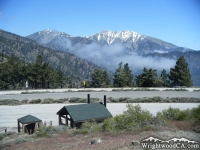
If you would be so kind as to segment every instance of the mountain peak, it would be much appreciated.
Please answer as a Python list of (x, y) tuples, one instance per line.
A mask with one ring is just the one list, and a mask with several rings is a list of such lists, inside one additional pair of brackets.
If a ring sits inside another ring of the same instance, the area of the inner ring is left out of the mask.
[(141, 36), (141, 35), (133, 31), (128, 30), (120, 31), (119, 31), (106, 30), (102, 31), (92, 36), (95, 37), (96, 37), (97, 41), (104, 41), (109, 45), (116, 41), (121, 41), (122, 44), (123, 42), (128, 40), (129, 38), (132, 42), (136, 42)]

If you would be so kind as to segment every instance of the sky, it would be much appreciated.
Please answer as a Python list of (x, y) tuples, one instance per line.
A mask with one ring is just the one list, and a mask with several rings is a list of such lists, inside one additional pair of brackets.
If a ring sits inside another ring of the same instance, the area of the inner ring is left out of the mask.
[(66, 33), (72, 36), (90, 36), (104, 30), (111, 30), (116, 31), (131, 30), (143, 35), (154, 37), (181, 47), (190, 48), (196, 50), (200, 50), (200, 0), (0, 0), (0, 29), (17, 34), (22, 36), (26, 36), (42, 30), (49, 29)]

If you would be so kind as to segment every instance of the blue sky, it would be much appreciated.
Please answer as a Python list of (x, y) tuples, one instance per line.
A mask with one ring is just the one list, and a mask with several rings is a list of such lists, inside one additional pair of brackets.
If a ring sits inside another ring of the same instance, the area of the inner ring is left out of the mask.
[(200, 50), (200, 0), (0, 0), (0, 29), (14, 33), (22, 36), (26, 36), (31, 34), (48, 28), (53, 30), (65, 32), (73, 36), (89, 36), (97, 33), (103, 30), (112, 30), (116, 31), (127, 30), (131, 30), (141, 34), (157, 38), (169, 42), (178, 46), (189, 48), (196, 50)]

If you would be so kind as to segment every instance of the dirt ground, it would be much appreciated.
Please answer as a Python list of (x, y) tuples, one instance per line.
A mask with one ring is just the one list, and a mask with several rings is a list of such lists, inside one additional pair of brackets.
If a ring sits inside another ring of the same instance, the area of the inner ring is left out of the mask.
[[(139, 142), (149, 137), (155, 137), (164, 140), (168, 140), (175, 137), (178, 138), (187, 138), (187, 139), (196, 141), (200, 144), (200, 133), (196, 133), (192, 131), (186, 131), (174, 129), (167, 129), (158, 131), (128, 132), (121, 133), (115, 134), (108, 133), (86, 134), (79, 134), (73, 135), (69, 133), (67, 133), (60, 135), (54, 135), (50, 137), (40, 138), (39, 138), (34, 135), (20, 134), (16, 134), (6, 137), (1, 141), (0, 145), (0, 149), (5, 150), (63, 150), (69, 149), (72, 150), (109, 150), (142, 150), (141, 144), (135, 145), (132, 144), (133, 141)], [(25, 139), (28, 141), (23, 143), (18, 144), (16, 143), (16, 139)], [(100, 141), (99, 143), (91, 144), (91, 142), (99, 139)]]

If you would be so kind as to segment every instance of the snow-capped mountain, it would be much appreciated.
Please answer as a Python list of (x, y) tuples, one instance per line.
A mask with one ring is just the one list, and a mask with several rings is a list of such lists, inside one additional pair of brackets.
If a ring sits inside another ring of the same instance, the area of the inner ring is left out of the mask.
[(43, 31), (37, 32), (27, 37), (31, 39), (36, 41), (37, 43), (45, 45), (54, 49), (70, 53), (81, 58), (85, 59), (110, 71), (114, 72), (120, 62), (127, 63), (129, 64), (134, 74), (139, 74), (144, 67), (151, 68), (161, 71), (164, 69), (169, 72), (170, 68), (174, 67), (178, 58), (183, 54), (188, 62), (188, 64), (191, 71), (194, 86), (195, 85), (200, 85), (199, 74), (198, 72), (200, 71), (199, 66), (194, 64), (199, 64), (199, 52), (194, 51), (190, 49), (185, 48), (176, 46), (170, 43), (148, 36), (142, 35), (133, 31), (126, 30), (124, 31), (114, 31), (106, 30), (90, 36), (72, 36), (66, 33), (62, 32), (58, 32), (48, 29)]
[(120, 45), (125, 47), (126, 51), (134, 52), (140, 54), (145, 54), (155, 52), (160, 52), (164, 53), (169, 52), (176, 50), (181, 51), (186, 50), (184, 49), (164, 41), (154, 38), (147, 36), (142, 35), (133, 31), (126, 30), (124, 31), (117, 31), (119, 32), (109, 30), (103, 31), (98, 33), (91, 36), (83, 37), (79, 36), (75, 37), (65, 33), (61, 32), (56, 32), (52, 30), (48, 29), (43, 31), (37, 32), (31, 35), (27, 36), (29, 38), (36, 41), (41, 44), (45, 44), (52, 47), (53, 48), (59, 49), (65, 51), (70, 49), (75, 46), (85, 45), (93, 43), (99, 44), (101, 46), (106, 46), (104, 45), (110, 46), (116, 44)]
[(46, 29), (46, 30), (38, 32), (27, 37), (34, 40), (41, 44), (47, 44), (53, 40), (54, 39), (58, 37), (69, 37), (71, 36), (63, 32), (57, 32), (50, 29)]

